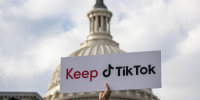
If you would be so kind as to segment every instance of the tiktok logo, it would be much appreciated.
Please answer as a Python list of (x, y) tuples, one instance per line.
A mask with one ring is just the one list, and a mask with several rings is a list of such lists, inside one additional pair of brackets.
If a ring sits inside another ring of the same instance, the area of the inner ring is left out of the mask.
[(145, 67), (146, 66), (136, 65), (132, 66), (134, 67), (124, 66), (120, 66), (114, 67), (110, 65), (112, 64), (108, 64), (108, 68), (104, 70), (103, 71), (103, 75), (104, 77), (108, 77), (110, 76), (112, 71), (114, 70), (115, 71), (116, 69), (117, 73), (117, 76), (128, 76), (139, 75), (143, 75), (150, 74), (148, 75), (155, 74), (156, 74), (155, 67), (156, 69), (156, 66), (152, 66), (150, 63), (149, 65)]
[[(113, 69), (115, 68), (110, 65), (112, 64), (109, 64), (108, 67), (108, 69), (105, 69), (103, 72), (103, 76), (105, 77), (109, 77), (111, 74), (111, 69)], [(107, 75), (106, 73), (107, 71)]]

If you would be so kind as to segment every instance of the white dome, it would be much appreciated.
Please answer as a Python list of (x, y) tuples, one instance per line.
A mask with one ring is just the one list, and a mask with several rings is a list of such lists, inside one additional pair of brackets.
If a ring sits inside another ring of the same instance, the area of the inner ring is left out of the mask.
[[(81, 56), (96, 55), (100, 55), (118, 53), (124, 53), (124, 51), (119, 48), (117, 43), (115, 41), (106, 39), (96, 39), (92, 40), (87, 40), (82, 44), (82, 48), (81, 48), (70, 55), (70, 57), (77, 56)], [(50, 98), (55, 98), (59, 100), (69, 99), (70, 100), (75, 100), (79, 99), (84, 100), (94, 100), (98, 98), (98, 92), (87, 93), (83, 93), (65, 94), (60, 94), (60, 65), (59, 65), (53, 75), (49, 84), (48, 91), (45, 97), (47, 99), (45, 100), (50, 100)], [(153, 94), (150, 89), (144, 89), (142, 90), (136, 90), (118, 91), (114, 91), (112, 92), (111, 99), (115, 100), (119, 99), (128, 100), (145, 100), (143, 99), (150, 100), (157, 100), (157, 97), (153, 95)]]
[[(70, 55), (68, 56), (70, 57), (77, 56), (81, 56), (98, 55), (110, 54), (117, 53), (121, 53), (125, 52), (123, 51), (118, 47), (118, 43), (114, 42), (116, 41), (105, 39), (95, 39), (91, 40), (87, 40), (83, 43), (82, 44), (82, 48), (81, 48)], [(59, 65), (56, 70), (53, 74), (53, 75), (49, 84), (47, 95), (54, 94), (55, 91), (59, 92), (59, 90), (57, 90), (60, 85), (60, 65)], [(54, 89), (55, 88), (57, 89)]]
[[(95, 8), (89, 12), (88, 16), (90, 20), (90, 33), (85, 42), (81, 44), (81, 48), (70, 55), (69, 56), (69, 57), (80, 56), (99, 55), (111, 54), (118, 53), (125, 53), (124, 51), (119, 48), (119, 44), (112, 40), (112, 36), (110, 34), (110, 20), (112, 16), (112, 13), (106, 9), (99, 8)], [(59, 65), (56, 70), (53, 74), (50, 81), (47, 94), (44, 98), (46, 100), (97, 100), (98, 98), (99, 93), (97, 92), (80, 93), (60, 94), (60, 65)], [(113, 91), (109, 100), (158, 100), (158, 98), (152, 93), (151, 89), (143, 89), (141, 90), (135, 90), (117, 91)]]

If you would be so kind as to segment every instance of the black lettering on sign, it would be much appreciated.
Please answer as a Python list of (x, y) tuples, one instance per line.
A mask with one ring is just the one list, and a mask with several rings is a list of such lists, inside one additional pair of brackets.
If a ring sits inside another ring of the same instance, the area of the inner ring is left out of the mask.
[(125, 76), (125, 67), (123, 67), (123, 76)]
[(154, 73), (152, 74), (156, 74), (154, 70), (155, 66), (151, 67), (151, 65), (148, 65), (149, 73), (149, 74)]
[(133, 68), (128, 68), (130, 67), (126, 66), (126, 76), (131, 75), (133, 75), (131, 71)]
[(138, 74), (140, 65), (135, 65), (134, 67), (136, 70), (136, 75), (140, 74), (139, 73)]
[[(125, 66), (120, 66), (114, 67), (110, 65), (112, 64), (109, 64), (108, 67), (108, 69), (105, 69), (103, 72), (103, 76), (105, 77), (109, 77), (111, 75), (111, 71), (113, 71), (113, 69), (117, 71), (117, 76), (125, 76), (140, 75), (145, 75), (150, 74), (148, 75), (155, 74), (156, 74), (155, 70), (155, 66), (153, 66), (149, 64), (148, 66), (134, 65), (133, 67)], [(70, 71), (69, 72), (70, 74)]]
[(148, 70), (147, 69), (146, 67), (142, 67), (140, 70), (141, 75), (142, 74), (146, 74)]
[[(103, 76), (105, 77), (109, 77), (111, 74), (111, 69), (113, 69), (115, 68), (110, 65), (112, 64), (109, 64), (108, 67), (108, 69), (105, 69), (103, 72)], [(107, 75), (106, 73), (107, 71)]]
[(120, 76), (120, 69), (123, 67), (116, 67), (116, 68), (118, 71), (118, 76)]

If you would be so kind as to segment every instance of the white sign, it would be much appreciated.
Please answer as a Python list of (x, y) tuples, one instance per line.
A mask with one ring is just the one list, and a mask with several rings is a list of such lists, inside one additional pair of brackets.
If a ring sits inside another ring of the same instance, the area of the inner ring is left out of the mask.
[(161, 51), (150, 51), (148, 52), (144, 52), (126, 53), (107, 55), (86, 56), (72, 57), (65, 57), (61, 58), (61, 74), (60, 87), (61, 93), (69, 93), (82, 92), (103, 91), (105, 88), (105, 83), (109, 83), (108, 84), (111, 90), (123, 90), (134, 89), (155, 88), (160, 88), (161, 86)]

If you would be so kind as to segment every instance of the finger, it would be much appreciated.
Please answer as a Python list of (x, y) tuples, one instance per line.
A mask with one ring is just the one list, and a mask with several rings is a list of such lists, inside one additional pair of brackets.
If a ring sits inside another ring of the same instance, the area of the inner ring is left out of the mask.
[(99, 94), (99, 98), (101, 98), (103, 96), (103, 92), (101, 91)]
[(110, 91), (108, 84), (106, 82), (106, 91)]

